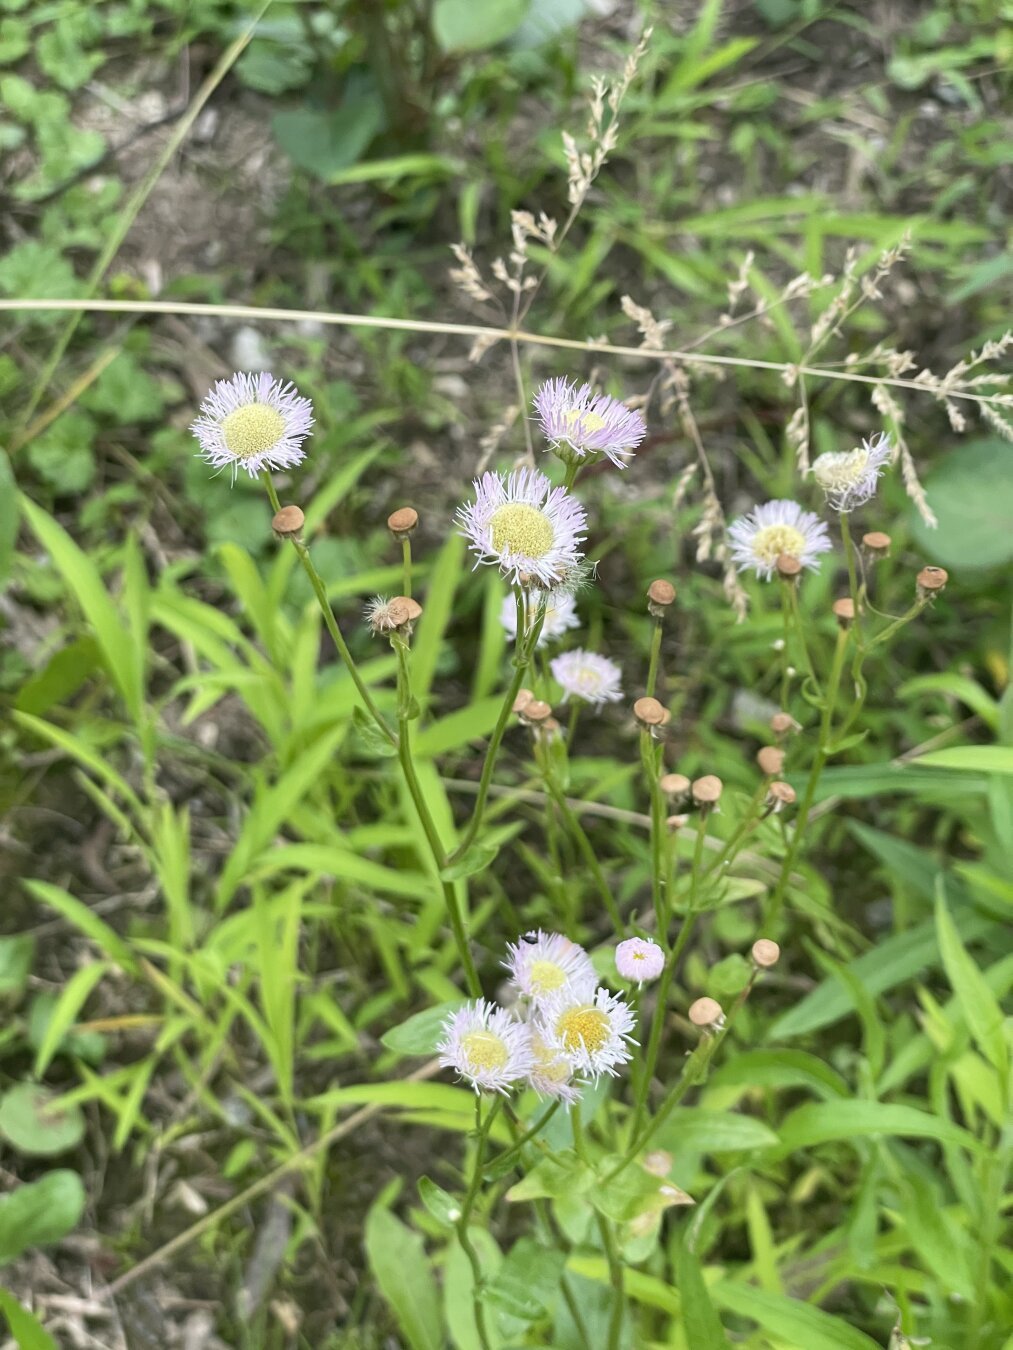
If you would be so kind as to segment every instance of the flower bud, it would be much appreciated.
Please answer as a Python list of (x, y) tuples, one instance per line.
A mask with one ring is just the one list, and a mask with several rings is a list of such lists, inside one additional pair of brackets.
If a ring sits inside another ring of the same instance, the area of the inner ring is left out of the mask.
[(780, 949), (777, 943), (770, 939), (762, 938), (754, 942), (751, 951), (752, 958), (756, 966), (767, 970), (777, 964), (780, 956)]
[(513, 713), (520, 714), (523, 710), (535, 697), (534, 692), (526, 688), (521, 688), (518, 692), (516, 697), (512, 706)]
[(944, 589), (948, 581), (948, 573), (942, 568), (930, 565), (922, 569), (918, 574), (916, 580), (918, 600), (925, 602), (932, 599)]
[(768, 786), (766, 801), (768, 812), (777, 813), (785, 807), (794, 804), (797, 798), (796, 790), (789, 784), (783, 781), (774, 779)]
[(304, 513), (297, 505), (283, 506), (272, 518), (272, 529), (278, 539), (296, 537), (301, 533), (305, 519)]
[(422, 610), (418, 603), (406, 597), (398, 596), (388, 601), (378, 596), (366, 606), (366, 620), (375, 635), (381, 635), (404, 629), (410, 631), (410, 626), (421, 614)]
[(803, 569), (801, 561), (795, 556), (788, 554), (781, 554), (776, 558), (775, 567), (778, 575), (785, 580), (797, 583)]
[(764, 746), (757, 752), (756, 761), (763, 774), (768, 777), (774, 777), (781, 772), (784, 763), (785, 753), (782, 749), (772, 746)]
[(675, 833), (680, 829), (685, 827), (689, 819), (688, 815), (684, 814), (675, 814), (669, 816), (666, 821), (666, 825), (670, 832)]
[(880, 531), (873, 531), (865, 534), (862, 539), (862, 548), (867, 561), (879, 561), (888, 555), (891, 545), (891, 539), (889, 535)]
[(773, 732), (779, 737), (784, 736), (790, 732), (800, 730), (800, 724), (786, 712), (781, 711), (774, 713), (770, 720), (770, 726)]
[(536, 726), (546, 723), (552, 716), (552, 708), (547, 702), (532, 697), (519, 711), (520, 719), (528, 725)]
[(683, 797), (689, 792), (691, 784), (689, 778), (682, 774), (674, 773), (668, 773), (659, 778), (659, 787), (666, 796), (675, 799)]
[(636, 719), (644, 728), (650, 729), (662, 726), (669, 720), (670, 715), (660, 702), (654, 697), (642, 697), (633, 704), (633, 712)]
[(723, 1011), (720, 1004), (715, 999), (704, 997), (695, 1001), (688, 1010), (689, 1020), (698, 1028), (708, 1031), (716, 1031), (721, 1029), (725, 1023)]
[(691, 789), (693, 799), (697, 806), (703, 811), (713, 808), (720, 799), (723, 789), (723, 784), (720, 778), (714, 775), (705, 775), (693, 781)]
[(655, 579), (650, 585), (647, 592), (648, 606), (648, 612), (654, 617), (660, 619), (664, 617), (667, 610), (674, 602), (676, 598), (676, 589), (669, 581), (662, 579)]
[(387, 523), (388, 528), (393, 536), (398, 539), (408, 538), (414, 531), (418, 525), (419, 519), (418, 513), (413, 507), (407, 506), (394, 511), (388, 516)]
[(837, 600), (833, 603), (832, 610), (840, 628), (844, 630), (849, 629), (855, 618), (855, 607), (854, 602), (849, 596)]

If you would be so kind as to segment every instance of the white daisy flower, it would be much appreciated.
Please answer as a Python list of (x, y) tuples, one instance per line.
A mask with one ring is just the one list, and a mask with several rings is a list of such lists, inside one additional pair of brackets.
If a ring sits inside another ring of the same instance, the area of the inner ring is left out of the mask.
[(784, 555), (795, 557), (805, 568), (818, 570), (818, 556), (832, 548), (826, 524), (814, 513), (806, 511), (792, 500), (776, 500), (762, 504), (730, 526), (728, 534), (733, 547), (732, 558), (738, 565), (739, 572), (754, 567), (757, 576), (770, 580), (778, 557)]
[(574, 1070), (586, 1073), (597, 1079), (604, 1072), (616, 1077), (616, 1066), (629, 1061), (631, 1057), (628, 1047), (635, 1024), (634, 1014), (622, 998), (601, 986), (591, 993), (564, 987), (546, 999), (539, 1010), (538, 1021), (540, 1032), (547, 1046), (565, 1055)]
[(504, 576), (518, 584), (522, 575), (550, 591), (581, 562), (587, 515), (582, 504), (562, 487), (553, 488), (549, 478), (531, 469), (522, 469), (507, 476), (489, 472), (474, 482), (476, 501), (460, 507), (456, 520), (480, 562), (498, 564)]
[(664, 969), (665, 957), (663, 949), (657, 943), (636, 937), (619, 942), (615, 954), (616, 967), (621, 977), (641, 984), (658, 978)]
[(564, 445), (579, 459), (600, 453), (604, 454), (621, 470), (646, 435), (646, 424), (640, 412), (629, 409), (626, 405), (606, 394), (595, 394), (589, 384), (579, 385), (562, 377), (545, 382), (536, 394), (534, 402), (543, 432), (554, 448)]
[(537, 1003), (566, 986), (587, 994), (592, 994), (598, 979), (589, 957), (582, 947), (560, 934), (537, 930), (525, 934), (517, 944), (507, 944), (508, 959), (503, 963), (510, 972), (513, 980), (522, 993)]
[(820, 455), (812, 465), (813, 476), (826, 495), (828, 504), (839, 512), (847, 512), (869, 500), (875, 493), (878, 480), (892, 453), (892, 444), (888, 433), (879, 433), (870, 440), (863, 440), (862, 445), (848, 452), (830, 452)]
[[(540, 649), (549, 641), (562, 636), (566, 631), (579, 627), (580, 621), (577, 615), (574, 597), (564, 591), (548, 592), (545, 614), (537, 645)], [(504, 598), (501, 613), (501, 623), (509, 638), (516, 641), (517, 631), (516, 599), (512, 592)], [(543, 594), (537, 591), (529, 591), (529, 611), (534, 617), (537, 613)]]
[(606, 703), (619, 701), (622, 697), (621, 671), (618, 665), (604, 656), (581, 649), (576, 649), (562, 654), (551, 661), (550, 668), (553, 677), (564, 691), (563, 702), (567, 702), (570, 697), (579, 698), (598, 707)]
[(582, 1095), (580, 1086), (573, 1081), (573, 1069), (567, 1056), (547, 1044), (537, 1026), (531, 1025), (531, 1046), (535, 1064), (529, 1074), (528, 1083), (539, 1096), (557, 1098), (568, 1105), (580, 1099)]
[(251, 477), (257, 477), (263, 468), (282, 469), (294, 467), (306, 457), (301, 444), (312, 431), (312, 401), (299, 395), (294, 385), (277, 380), (267, 372), (256, 374), (237, 373), (227, 380), (218, 381), (201, 404), (199, 415), (189, 428), (200, 444), (199, 456), (217, 468), (231, 466), (234, 481), (239, 468), (245, 469)]
[(531, 1046), (530, 1028), (524, 1023), (516, 1020), (505, 1010), (482, 999), (467, 1004), (443, 1022), (443, 1038), (437, 1048), (441, 1066), (454, 1069), (477, 1089), (505, 1092), (510, 1085), (528, 1076), (535, 1064)]

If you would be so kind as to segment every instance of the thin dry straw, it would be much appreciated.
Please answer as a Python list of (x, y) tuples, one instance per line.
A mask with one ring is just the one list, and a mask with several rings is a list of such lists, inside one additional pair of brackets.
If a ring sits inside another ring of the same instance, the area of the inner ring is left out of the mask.
[[(0, 299), (0, 311), (73, 312), (95, 312), (236, 318), (253, 321), (312, 322), (343, 327), (359, 327), (484, 338), (493, 341), (515, 341), (526, 345), (576, 350), (655, 361), (672, 361), (686, 365), (742, 367), (832, 380), (905, 388), (933, 396), (933, 386), (914, 380), (870, 375), (791, 363), (678, 350), (635, 347), (548, 336), (524, 330), (336, 312), (166, 301), (123, 301), (80, 299)], [(1011, 395), (991, 395), (952, 390), (948, 397), (1008, 407)]]

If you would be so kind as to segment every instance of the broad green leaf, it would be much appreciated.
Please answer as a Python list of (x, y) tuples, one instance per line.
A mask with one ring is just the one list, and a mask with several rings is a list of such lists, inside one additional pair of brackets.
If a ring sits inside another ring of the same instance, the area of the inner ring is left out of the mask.
[(25, 682), (17, 694), (15, 705), (19, 711), (40, 716), (56, 704), (64, 702), (89, 678), (100, 658), (98, 644), (90, 635), (73, 641), (53, 654), (44, 667)]
[(840, 1101), (806, 1104), (793, 1111), (780, 1126), (780, 1155), (834, 1141), (853, 1141), (861, 1137), (888, 1136), (934, 1139), (942, 1143), (977, 1151), (982, 1147), (979, 1141), (967, 1131), (945, 1119), (905, 1104), (860, 1100)]
[(531, 0), (485, 0), (478, 6), (471, 0), (435, 0), (432, 16), (433, 31), (440, 46), (445, 52), (456, 53), (487, 50), (507, 38), (518, 29), (531, 5)]
[(803, 1051), (787, 1049), (768, 1050), (767, 1049), (742, 1050), (711, 1072), (708, 1082), (710, 1088), (733, 1086), (750, 1087), (758, 1086), (780, 1088), (807, 1087), (826, 1100), (850, 1096), (850, 1089), (844, 1078), (821, 1058)]
[(710, 1111), (698, 1108), (683, 1108), (674, 1110), (665, 1125), (656, 1135), (657, 1145), (676, 1153), (691, 1152), (704, 1154), (768, 1148), (778, 1143), (778, 1136), (764, 1123), (751, 1117), (730, 1112)]
[(922, 765), (974, 773), (1013, 775), (1013, 747), (998, 745), (980, 745), (976, 746), (957, 746), (931, 752), (912, 761), (914, 768)]
[(925, 484), (928, 501), (937, 518), (938, 528), (928, 528), (913, 507), (910, 513), (911, 528), (916, 541), (931, 562), (965, 572), (972, 569), (999, 566), (1013, 559), (1013, 533), (1009, 528), (1013, 515), (1013, 462), (1008, 443), (997, 436), (964, 443), (937, 464)]
[(597, 1184), (595, 1175), (588, 1164), (584, 1162), (571, 1150), (565, 1150), (544, 1158), (506, 1193), (506, 1200), (515, 1203), (541, 1198), (576, 1194), (586, 1191)]
[(35, 948), (34, 939), (29, 935), (23, 934), (9, 937), (0, 938), (0, 998), (17, 998), (25, 989), (33, 961)]
[(675, 1258), (676, 1278), (682, 1305), (682, 1325), (687, 1343), (694, 1350), (728, 1350), (728, 1342), (721, 1322), (715, 1310), (703, 1276), (699, 1260), (686, 1244), (684, 1236), (675, 1246)]
[(394, 1052), (404, 1055), (433, 1055), (440, 1038), (443, 1025), (447, 1018), (464, 1005), (464, 999), (440, 1004), (422, 1011), (384, 1033), (381, 1039), (382, 1044)]
[[(443, 1276), (444, 1309), (447, 1325), (455, 1350), (484, 1350), (475, 1324), (473, 1291), (474, 1276), (469, 1259), (455, 1236), (447, 1248)], [(487, 1280), (493, 1280), (504, 1259), (492, 1236), (486, 1228), (473, 1227), (468, 1229), (471, 1243), (479, 1259), (481, 1271)], [(503, 1342), (495, 1324), (497, 1319), (486, 1317), (487, 1333), (493, 1350), (497, 1350)]]
[(419, 1177), (418, 1185), (419, 1195), (428, 1212), (442, 1224), (448, 1227), (453, 1227), (461, 1217), (461, 1202), (434, 1182), (426, 1175)]
[(803, 1302), (755, 1288), (724, 1281), (712, 1288), (710, 1295), (719, 1306), (757, 1323), (764, 1331), (798, 1350), (881, 1350), (879, 1343), (842, 1320)]
[(437, 1288), (421, 1238), (382, 1206), (374, 1206), (367, 1218), (365, 1229), (365, 1245), (368, 1262), (383, 1296), (391, 1307), (412, 1350), (441, 1350), (445, 1343)]
[(1003, 1077), (1008, 1073), (1009, 1057), (1003, 1027), (1003, 1013), (985, 978), (964, 947), (947, 907), (943, 882), (940, 876), (937, 890), (936, 909), (936, 923), (943, 966), (950, 985), (956, 995), (968, 1027), (979, 1049)]
[(441, 869), (440, 875), (443, 880), (453, 882), (483, 872), (489, 867), (499, 852), (499, 845), (494, 843), (479, 841), (469, 847), (460, 858)]
[(315, 106), (306, 100), (275, 112), (271, 119), (272, 130), (278, 143), (295, 164), (326, 182), (335, 174), (358, 161), (374, 138), (383, 128), (386, 120), (382, 97), (370, 78), (347, 79), (341, 103), (337, 107)]
[(495, 1277), (484, 1292), (485, 1301), (523, 1321), (539, 1321), (552, 1306), (565, 1263), (565, 1256), (562, 1251), (541, 1245), (530, 1238), (522, 1237), (514, 1245), (506, 1256)]
[(34, 1315), (27, 1311), (9, 1291), (0, 1288), (0, 1309), (14, 1338), (19, 1350), (58, 1350), (56, 1343)]
[(76, 1105), (64, 1106), (47, 1090), (33, 1083), (25, 1082), (11, 1088), (0, 1099), (0, 1135), (18, 1151), (29, 1156), (53, 1156), (67, 1151), (77, 1145), (83, 1136), (85, 1124), (82, 1113)]
[(25, 880), (23, 885), (35, 898), (53, 908), (82, 933), (89, 938), (116, 964), (123, 969), (136, 974), (138, 969), (136, 959), (128, 947), (109, 925), (83, 903), (61, 888), (41, 880)]
[(58, 1169), (49, 1172), (37, 1181), (22, 1184), (0, 1197), (0, 1265), (12, 1260), (28, 1249), (59, 1241), (74, 1229), (80, 1220), (85, 1204), (84, 1187), (77, 1173), (68, 1169)]
[(991, 731), (999, 731), (999, 704), (977, 681), (953, 672), (922, 676), (906, 681), (897, 691), (897, 697), (902, 700), (926, 694), (937, 693), (947, 695), (960, 701), (978, 715)]

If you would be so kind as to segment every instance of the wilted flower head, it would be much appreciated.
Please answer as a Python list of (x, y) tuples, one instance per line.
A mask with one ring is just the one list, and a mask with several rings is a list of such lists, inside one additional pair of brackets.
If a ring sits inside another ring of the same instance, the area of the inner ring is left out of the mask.
[[(549, 641), (560, 636), (568, 630), (580, 627), (574, 597), (564, 591), (548, 592), (544, 617), (537, 644), (540, 649)], [(515, 641), (517, 634), (517, 609), (515, 596), (509, 593), (504, 599), (501, 611), (501, 623), (508, 636)], [(533, 618), (537, 612), (542, 595), (538, 592), (531, 592), (528, 609)]]
[(664, 951), (657, 943), (637, 937), (633, 937), (619, 943), (616, 949), (615, 956), (617, 970), (622, 978), (640, 983), (658, 978), (664, 969), (665, 959)]
[(562, 487), (553, 488), (548, 477), (525, 467), (506, 476), (489, 472), (474, 482), (476, 501), (460, 507), (456, 520), (480, 562), (498, 564), (502, 573), (516, 583), (523, 574), (549, 590), (571, 569), (579, 565), (587, 518), (583, 505)]
[(539, 1095), (557, 1098), (568, 1105), (580, 1099), (582, 1094), (580, 1088), (573, 1080), (573, 1070), (569, 1059), (560, 1051), (548, 1045), (537, 1025), (531, 1024), (531, 1047), (534, 1063), (529, 1075), (529, 1084)]
[(595, 394), (589, 384), (578, 385), (563, 378), (548, 380), (536, 394), (534, 402), (544, 435), (554, 448), (565, 444), (577, 459), (600, 453), (604, 454), (618, 467), (622, 469), (646, 434), (644, 416), (606, 394)]
[(616, 1066), (626, 1062), (631, 1058), (628, 1046), (635, 1023), (633, 1012), (621, 997), (602, 987), (590, 992), (564, 987), (545, 1000), (539, 1011), (539, 1025), (546, 1045), (566, 1056), (574, 1070), (586, 1073), (597, 1079), (603, 1072), (616, 1076)]
[(769, 580), (772, 576), (779, 556), (795, 558), (807, 569), (818, 570), (818, 555), (830, 550), (832, 546), (826, 525), (814, 513), (806, 511), (792, 500), (775, 500), (760, 505), (747, 515), (736, 520), (729, 528), (729, 538), (733, 546), (732, 557), (740, 572), (753, 567), (757, 576)]
[(813, 476), (826, 495), (828, 505), (840, 512), (850, 511), (869, 500), (875, 493), (878, 480), (891, 455), (891, 440), (887, 433), (879, 433), (870, 440), (863, 440), (861, 446), (846, 452), (828, 452), (819, 456), (812, 465)]
[(581, 649), (574, 649), (553, 659), (550, 664), (551, 673), (564, 691), (563, 703), (571, 697), (580, 698), (599, 707), (608, 702), (616, 702), (622, 698), (621, 671), (618, 665), (604, 656)]
[(311, 432), (313, 422), (311, 401), (299, 395), (293, 384), (274, 379), (269, 373), (251, 374), (237, 373), (227, 380), (218, 381), (203, 401), (197, 418), (189, 428), (200, 444), (200, 456), (217, 468), (232, 466), (233, 480), (239, 468), (245, 469), (251, 477), (256, 477), (264, 467), (283, 469), (298, 465), (306, 455), (301, 444)]
[(566, 986), (585, 993), (593, 992), (597, 977), (589, 957), (582, 947), (560, 934), (537, 930), (525, 934), (517, 944), (507, 944), (508, 958), (504, 963), (521, 992), (536, 1002)]
[(443, 1038), (437, 1047), (441, 1066), (455, 1069), (477, 1089), (505, 1092), (510, 1085), (529, 1074), (534, 1064), (529, 1026), (512, 1018), (508, 1011), (480, 999), (469, 1003), (448, 1017), (443, 1024)]

